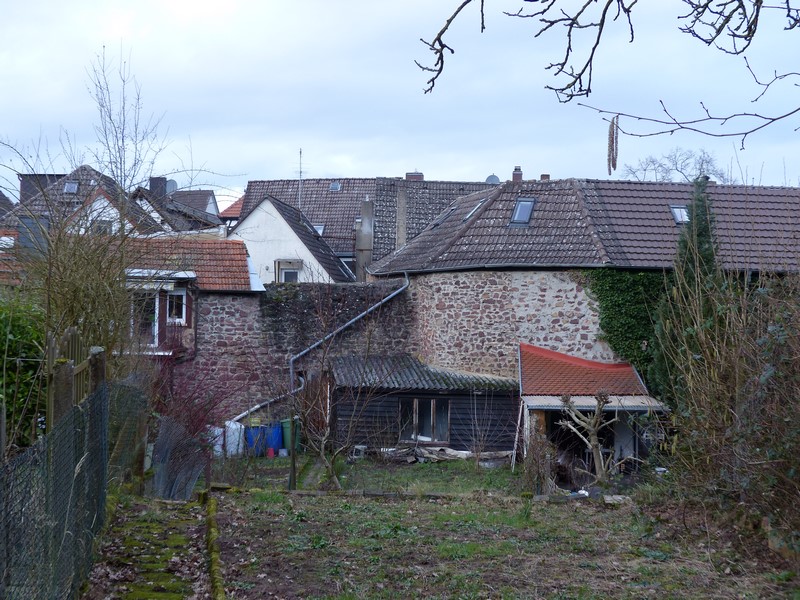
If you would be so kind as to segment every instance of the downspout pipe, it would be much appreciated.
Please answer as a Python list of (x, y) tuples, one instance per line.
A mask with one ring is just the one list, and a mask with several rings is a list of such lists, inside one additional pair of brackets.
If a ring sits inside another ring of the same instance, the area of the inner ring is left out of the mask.
[(289, 360), (289, 386), (291, 390), (288, 394), (292, 395), (302, 390), (305, 385), (305, 380), (297, 388), (293, 389), (295, 378), (295, 362), (312, 351), (316, 349), (326, 342), (330, 340), (362, 319), (387, 303), (392, 299), (406, 290), (409, 286), (409, 280), (408, 273), (404, 271), (404, 284), (396, 290), (346, 323), (297, 354), (293, 355)]
[(247, 410), (233, 418), (232, 421), (239, 421), (245, 418), (251, 414), (279, 400), (290, 397), (303, 390), (306, 384), (305, 379), (302, 379), (298, 387), (294, 387), (296, 378), (295, 367), (295, 362), (320, 346), (382, 306), (403, 292), (408, 288), (410, 283), (408, 273), (404, 273), (405, 280), (402, 286), (343, 325), (300, 352), (290, 357), (289, 362), (289, 383), (290, 391), (277, 397), (268, 400)]
[[(514, 448), (512, 454), (511, 469), (513, 473), (516, 461), (517, 450), (519, 443), (520, 430), (522, 422), (524, 401), (523, 399), (522, 380), (521, 357), (521, 347), (518, 342), (518, 370), (519, 392), (519, 397), (520, 403), (515, 437)], [(527, 439), (523, 442), (526, 443)]]

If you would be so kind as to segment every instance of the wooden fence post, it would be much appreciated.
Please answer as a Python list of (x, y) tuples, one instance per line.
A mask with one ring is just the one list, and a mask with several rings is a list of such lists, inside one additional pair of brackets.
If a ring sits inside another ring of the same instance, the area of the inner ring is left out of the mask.
[(52, 377), (52, 389), (48, 396), (47, 423), (47, 431), (50, 432), (55, 424), (70, 410), (73, 405), (74, 364), (71, 360), (57, 360), (53, 368)]
[(104, 348), (99, 346), (92, 346), (89, 353), (90, 373), (90, 393), (94, 392), (102, 386), (106, 380), (106, 360)]

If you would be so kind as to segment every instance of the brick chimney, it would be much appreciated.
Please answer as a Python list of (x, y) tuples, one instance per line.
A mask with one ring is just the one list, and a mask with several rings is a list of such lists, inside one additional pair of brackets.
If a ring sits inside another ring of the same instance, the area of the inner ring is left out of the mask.
[(523, 176), (522, 171), (520, 166), (515, 166), (512, 175), (512, 182), (519, 182), (523, 180)]
[(550, 174), (546, 173), (544, 173), (540, 175), (540, 180), (543, 181), (549, 181), (550, 179)]
[(407, 172), (406, 175), (406, 180), (409, 181), (424, 181), (424, 174), (420, 172), (416, 171), (412, 172)]

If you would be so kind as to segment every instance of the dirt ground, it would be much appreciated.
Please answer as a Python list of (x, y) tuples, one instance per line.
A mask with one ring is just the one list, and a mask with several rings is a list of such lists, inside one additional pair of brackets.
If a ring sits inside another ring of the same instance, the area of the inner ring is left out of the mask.
[[(506, 472), (479, 472), (467, 465), (377, 465), (373, 476), (364, 464), (345, 471), (343, 479), (362, 492), (315, 494), (305, 480), (306, 493), (286, 494), (287, 463), (275, 461), (226, 466), (226, 473), (240, 487), (217, 493), (221, 559), (227, 599), (295, 598), (514, 598), (589, 599), (612, 598), (799, 598), (797, 567), (778, 560), (759, 538), (742, 538), (733, 528), (714, 528), (703, 510), (669, 506), (641, 508), (631, 503), (611, 505), (589, 500), (543, 503), (520, 497), (515, 479)], [(202, 506), (127, 498), (120, 506), (92, 575), (90, 588), (83, 600), (107, 598), (209, 598)], [(459, 489), (459, 495), (442, 495), (446, 489)], [(375, 494), (377, 487), (389, 494)]]

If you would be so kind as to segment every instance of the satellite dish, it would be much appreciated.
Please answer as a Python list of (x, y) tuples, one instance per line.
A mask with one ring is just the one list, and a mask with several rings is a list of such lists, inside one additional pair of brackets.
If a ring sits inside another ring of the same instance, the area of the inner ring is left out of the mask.
[(177, 183), (175, 180), (169, 179), (166, 183), (166, 191), (167, 195), (170, 195), (176, 191), (177, 191)]
[(486, 183), (491, 184), (498, 184), (501, 182), (500, 181), (499, 177), (494, 174), (493, 174), (486, 178)]

